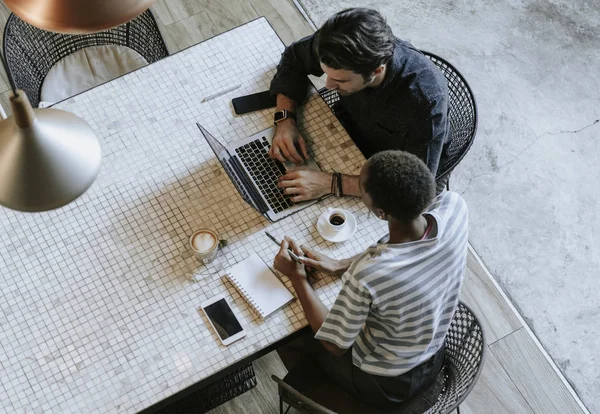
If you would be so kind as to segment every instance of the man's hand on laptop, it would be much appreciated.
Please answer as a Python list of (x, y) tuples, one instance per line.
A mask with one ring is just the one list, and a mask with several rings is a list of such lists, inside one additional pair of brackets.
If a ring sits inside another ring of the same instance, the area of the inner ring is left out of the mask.
[(295, 170), (287, 173), (279, 178), (277, 185), (280, 188), (284, 189), (284, 194), (291, 195), (295, 195), (290, 199), (294, 202), (316, 199), (330, 193), (331, 187), (332, 174), (327, 172), (311, 170)]
[(271, 148), (269, 152), (269, 156), (283, 163), (287, 160), (296, 164), (303, 164), (309, 157), (306, 143), (299, 131), (294, 120), (290, 119), (286, 119), (277, 125), (275, 134), (273, 138)]

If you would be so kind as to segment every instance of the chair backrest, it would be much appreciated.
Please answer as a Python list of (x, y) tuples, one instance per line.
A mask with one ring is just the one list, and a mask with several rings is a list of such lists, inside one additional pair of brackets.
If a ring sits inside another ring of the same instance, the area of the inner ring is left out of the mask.
[(440, 165), (437, 173), (436, 180), (439, 180), (449, 174), (458, 164), (464, 157), (470, 148), (476, 133), (477, 127), (477, 111), (476, 102), (471, 89), (466, 81), (456, 68), (440, 57), (434, 54), (425, 51), (421, 51), (441, 70), (447, 80), (449, 92), (448, 119), (450, 126), (450, 131), (451, 137), (447, 155)]
[(456, 409), (468, 395), (474, 387), (482, 369), (485, 355), (485, 342), (483, 330), (476, 317), (466, 305), (459, 303), (448, 331), (445, 341), (444, 369), (445, 379), (444, 387), (435, 405), (426, 414), (443, 414), (450, 413)]
[[(474, 96), (467, 82), (457, 70), (449, 63), (440, 57), (428, 52), (422, 51), (443, 73), (447, 81), (449, 92), (448, 120), (450, 125), (451, 138), (447, 153), (438, 169), (436, 180), (440, 180), (450, 173), (464, 157), (472, 144), (477, 128), (477, 110)], [(335, 105), (340, 99), (337, 91), (323, 88), (318, 92), (335, 114)]]
[(63, 58), (81, 49), (92, 46), (111, 45), (117, 45), (129, 47), (145, 58), (147, 62), (152, 63), (169, 55), (167, 49), (151, 11), (149, 9), (126, 24), (107, 30), (95, 33), (79, 35), (70, 35), (51, 32), (40, 29), (25, 22), (12, 13), (7, 20), (4, 32), (4, 54), (6, 62), (18, 88), (23, 89), (34, 107), (39, 105), (42, 83), (53, 65)]

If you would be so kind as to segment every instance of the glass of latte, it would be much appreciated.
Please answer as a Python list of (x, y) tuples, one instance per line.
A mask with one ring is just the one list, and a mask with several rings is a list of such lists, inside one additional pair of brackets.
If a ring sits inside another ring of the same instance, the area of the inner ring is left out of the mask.
[(210, 263), (216, 256), (219, 250), (219, 237), (214, 231), (207, 229), (200, 229), (193, 233), (190, 238), (190, 246), (197, 258), (205, 264)]

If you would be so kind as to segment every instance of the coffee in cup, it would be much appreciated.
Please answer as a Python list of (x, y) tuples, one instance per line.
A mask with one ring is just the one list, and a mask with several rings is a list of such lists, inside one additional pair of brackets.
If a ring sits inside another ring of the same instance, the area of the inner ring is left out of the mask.
[(198, 259), (205, 263), (209, 263), (217, 255), (219, 244), (219, 239), (217, 234), (211, 230), (207, 229), (202, 229), (193, 233), (190, 239), (190, 246)]
[(344, 224), (345, 222), (345, 216), (337, 212), (329, 216), (329, 223), (334, 226), (340, 226)]
[(331, 231), (336, 233), (343, 229), (346, 223), (347, 219), (346, 215), (344, 211), (340, 209), (332, 209), (329, 213), (327, 217), (327, 223), (330, 230)]

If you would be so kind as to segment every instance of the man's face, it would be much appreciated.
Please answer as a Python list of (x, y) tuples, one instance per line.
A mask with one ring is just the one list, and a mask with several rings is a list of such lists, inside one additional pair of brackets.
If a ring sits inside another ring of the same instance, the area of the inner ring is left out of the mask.
[(373, 79), (373, 77), (367, 80), (361, 75), (349, 70), (341, 69), (333, 69), (322, 63), (320, 63), (321, 68), (327, 76), (326, 87), (331, 90), (337, 90), (340, 95), (344, 96), (353, 94), (362, 90), (369, 86)]

